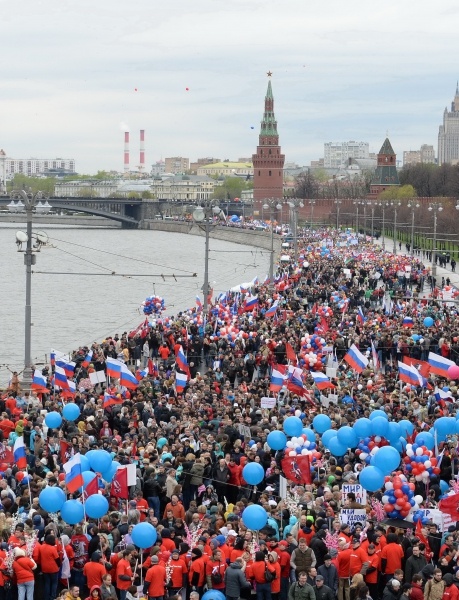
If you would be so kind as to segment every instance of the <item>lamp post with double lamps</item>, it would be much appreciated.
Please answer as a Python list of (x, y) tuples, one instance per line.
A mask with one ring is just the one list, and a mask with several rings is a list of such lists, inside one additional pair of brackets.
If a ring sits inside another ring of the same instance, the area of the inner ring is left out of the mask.
[(390, 206), (390, 202), (384, 200), (379, 203), (379, 207), (380, 205), (382, 209), (382, 227), (381, 231), (382, 235), (382, 249), (385, 250), (385, 212), (386, 208)]
[(302, 199), (296, 198), (292, 198), (287, 201), (287, 203), (290, 208), (290, 212), (292, 217), (291, 222), (292, 220), (294, 239), (294, 260), (297, 261), (298, 243), (298, 214), (299, 208), (303, 208), (304, 206)]
[(334, 203), (336, 206), (336, 229), (339, 230), (339, 220), (340, 206), (342, 203), (342, 201), (338, 199), (337, 198), (334, 202)]
[[(26, 233), (19, 231), (16, 235), (16, 242), (18, 247), (18, 251), (22, 251), (22, 243), (26, 243), (26, 249), (24, 252), (24, 262), (26, 269), (25, 314), (24, 360), (23, 381), (22, 386), (24, 390), (29, 389), (33, 379), (31, 349), (32, 325), (32, 267), (36, 262), (36, 257), (35, 253), (39, 251), (41, 246), (45, 244), (48, 240), (47, 235), (41, 232), (33, 233), (33, 215), (35, 212), (44, 214), (48, 212), (51, 208), (48, 202), (48, 196), (41, 191), (34, 193), (30, 191), (20, 190), (14, 190), (11, 194), (12, 200), (19, 200), (11, 212), (25, 212), (26, 216)], [(35, 235), (36, 244), (32, 245), (32, 240)]]
[(270, 270), (269, 274), (270, 282), (272, 282), (274, 273), (274, 226), (273, 222), (274, 218), (274, 210), (278, 211), (282, 209), (282, 206), (279, 200), (275, 198), (271, 198), (264, 201), (263, 208), (270, 211), (271, 231), (271, 241), (270, 264)]
[(443, 205), (439, 202), (432, 202), (429, 204), (428, 211), (433, 212), (434, 218), (433, 241), (432, 253), (431, 257), (431, 267), (432, 277), (436, 277), (437, 273), (436, 257), (436, 253), (437, 247), (436, 249), (437, 237), (437, 214), (443, 210)]
[(316, 201), (314, 200), (309, 200), (309, 203), (311, 207), (310, 223), (310, 227), (311, 231), (313, 227), (313, 221), (314, 207), (316, 203)]
[(202, 288), (204, 298), (203, 299), (203, 311), (205, 316), (207, 316), (208, 308), (209, 280), (209, 242), (210, 230), (213, 219), (216, 216), (224, 218), (224, 213), (219, 205), (218, 200), (209, 200), (201, 202), (201, 205), (197, 206), (193, 212), (193, 218), (195, 222), (199, 224), (204, 223), (205, 239), (205, 261), (204, 282)]
[(411, 256), (415, 255), (414, 254), (414, 238), (415, 216), (415, 212), (420, 206), (420, 204), (413, 201), (410, 201), (407, 206), (410, 208), (411, 212), (411, 218), (412, 216), (411, 223)]
[(401, 205), (402, 204), (398, 201), (394, 201), (396, 202), (393, 202), (394, 210), (394, 216), (393, 235), (393, 253), (397, 255), (397, 210)]
[(371, 235), (372, 241), (374, 238), (374, 218), (375, 206), (374, 202), (370, 201), (367, 202), (368, 206), (370, 206), (371, 212)]

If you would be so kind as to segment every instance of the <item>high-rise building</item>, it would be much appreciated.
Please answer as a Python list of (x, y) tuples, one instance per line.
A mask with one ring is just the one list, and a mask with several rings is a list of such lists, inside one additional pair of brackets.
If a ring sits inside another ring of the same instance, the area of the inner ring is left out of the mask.
[(449, 163), (456, 163), (459, 159), (459, 85), (457, 84), (454, 100), (451, 104), (451, 112), (445, 107), (443, 115), (443, 124), (439, 126), (438, 143), (438, 164)]
[(177, 157), (170, 157), (165, 159), (165, 169), (166, 173), (182, 174), (189, 170), (190, 165), (189, 158)]
[(423, 144), (419, 150), (404, 151), (403, 156), (403, 164), (408, 165), (424, 163), (435, 163), (435, 153), (433, 145)]
[(369, 158), (369, 142), (360, 142), (351, 141), (347, 142), (335, 143), (330, 142), (324, 144), (324, 168), (339, 168), (348, 164), (349, 159), (365, 159)]
[(65, 174), (75, 174), (75, 160), (58, 158), (52, 159), (38, 159), (34, 158), (26, 159), (15, 159), (7, 157), (5, 162), (6, 166), (6, 179), (12, 179), (17, 172), (28, 176), (34, 176), (52, 174), (56, 175), (60, 173)]
[(256, 154), (252, 155), (253, 169), (253, 192), (254, 202), (261, 202), (268, 198), (272, 198), (283, 199), (283, 170), (285, 158), (281, 151), (274, 112), (274, 100), (272, 91), (271, 80), (269, 80), (265, 100), (265, 105), (263, 118), (261, 122), (261, 126)]
[(377, 165), (375, 173), (370, 184), (370, 198), (375, 198), (382, 192), (387, 189), (395, 186), (399, 186), (399, 180), (396, 165), (396, 155), (388, 138), (386, 138), (377, 156)]

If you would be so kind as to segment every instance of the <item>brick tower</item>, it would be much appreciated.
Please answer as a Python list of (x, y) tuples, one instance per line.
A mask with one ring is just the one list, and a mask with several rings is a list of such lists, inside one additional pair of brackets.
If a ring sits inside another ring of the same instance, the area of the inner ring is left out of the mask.
[(383, 191), (389, 188), (400, 186), (396, 166), (396, 155), (388, 138), (386, 138), (377, 156), (377, 167), (370, 184), (370, 198), (375, 198)]
[(254, 187), (253, 192), (254, 202), (261, 202), (268, 198), (283, 199), (283, 170), (285, 159), (285, 155), (281, 154), (281, 148), (279, 145), (279, 138), (277, 130), (277, 124), (274, 114), (274, 100), (272, 91), (271, 80), (269, 80), (265, 100), (265, 104), (264, 113), (259, 136), (259, 144), (257, 147), (257, 152), (252, 157), (254, 173)]

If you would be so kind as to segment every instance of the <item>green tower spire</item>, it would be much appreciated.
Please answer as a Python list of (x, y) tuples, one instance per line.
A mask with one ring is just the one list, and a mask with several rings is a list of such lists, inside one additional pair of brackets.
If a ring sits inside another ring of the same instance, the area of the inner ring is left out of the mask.
[(273, 136), (278, 137), (277, 126), (277, 122), (275, 118), (274, 111), (274, 100), (271, 83), (271, 80), (269, 80), (267, 90), (265, 97), (265, 107), (262, 121), (261, 122), (260, 137)]

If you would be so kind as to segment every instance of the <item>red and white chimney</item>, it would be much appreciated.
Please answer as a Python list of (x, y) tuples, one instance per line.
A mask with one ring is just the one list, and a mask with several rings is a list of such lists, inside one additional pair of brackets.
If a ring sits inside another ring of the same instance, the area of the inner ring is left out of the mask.
[(144, 172), (145, 168), (145, 130), (140, 130), (140, 159), (139, 168), (140, 172)]
[(124, 173), (128, 173), (130, 169), (129, 147), (129, 133), (127, 130), (124, 134)]

